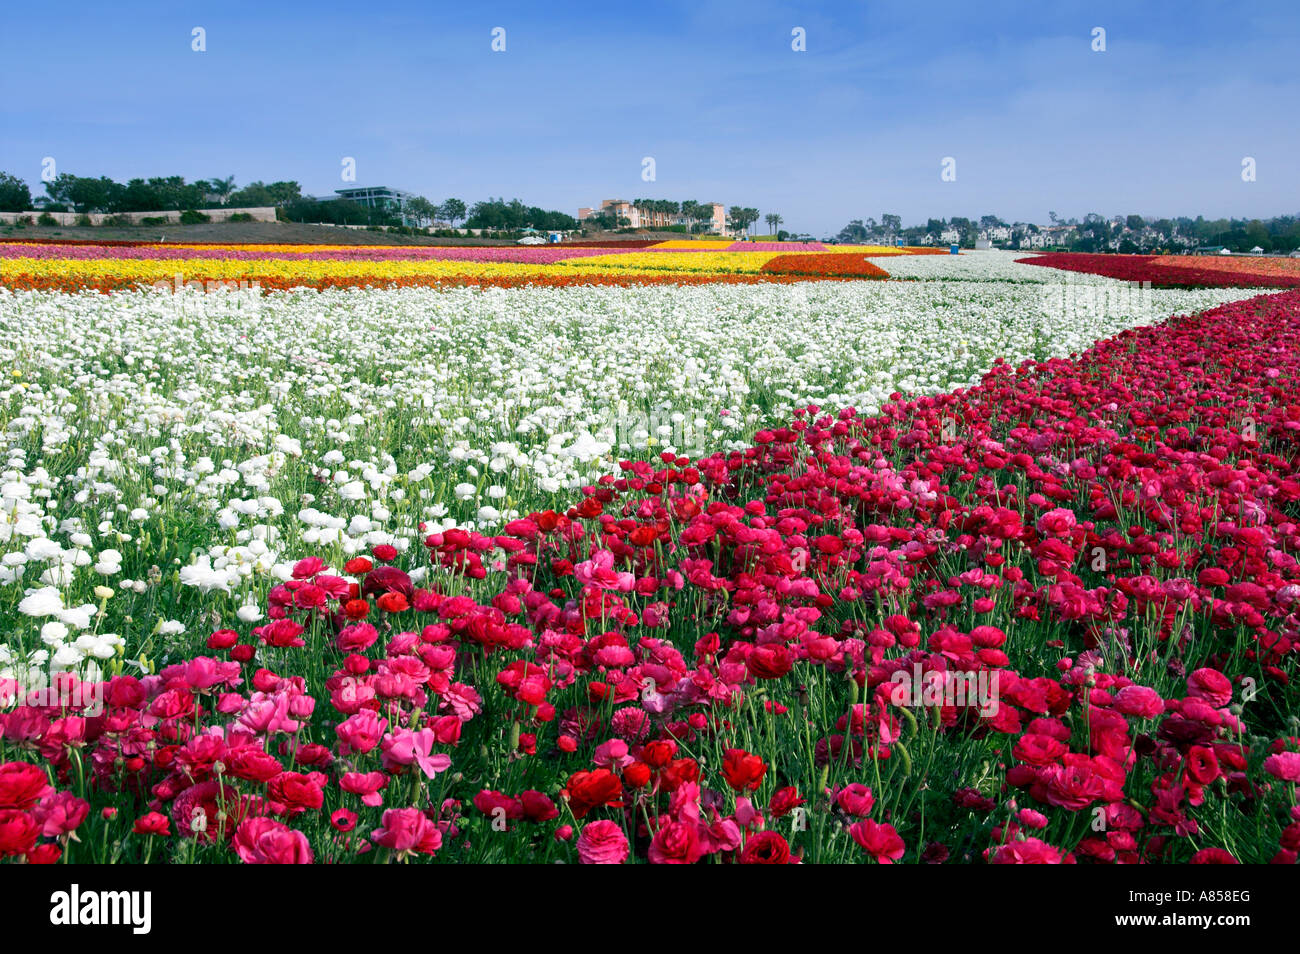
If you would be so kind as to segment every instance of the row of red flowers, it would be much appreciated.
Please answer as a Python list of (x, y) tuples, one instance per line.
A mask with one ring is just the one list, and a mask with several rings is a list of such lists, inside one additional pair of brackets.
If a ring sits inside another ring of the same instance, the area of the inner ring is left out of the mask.
[(819, 254), (813, 253), (779, 255), (766, 262), (762, 267), (763, 272), (776, 274), (821, 277), (855, 277), (888, 278), (888, 272), (869, 261), (862, 254), (828, 252)]
[(1160, 256), (1071, 253), (1049, 253), (1016, 260), (1021, 263), (1104, 276), (1134, 282), (1149, 282), (1155, 287), (1300, 287), (1300, 266), (1293, 275), (1251, 266), (1250, 260), (1242, 260), (1237, 268), (1226, 270), (1218, 260), (1209, 260), (1203, 265), (1182, 256), (1175, 265)]

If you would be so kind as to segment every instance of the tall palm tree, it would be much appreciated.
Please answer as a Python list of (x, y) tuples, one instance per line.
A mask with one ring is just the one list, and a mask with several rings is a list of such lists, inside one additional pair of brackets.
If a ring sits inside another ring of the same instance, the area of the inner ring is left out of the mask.
[[(695, 222), (698, 204), (695, 200), (686, 200), (681, 202), (680, 209), (681, 215), (690, 223)], [(694, 232), (694, 227), (688, 224), (688, 228)]]
[(713, 207), (711, 203), (706, 203), (696, 202), (695, 207), (694, 216), (700, 227), (700, 231), (707, 231), (708, 225), (712, 220), (713, 216)]
[(236, 180), (234, 175), (223, 178), (215, 178), (209, 181), (212, 190), (219, 198), (222, 205), (226, 203), (228, 197), (234, 190)]

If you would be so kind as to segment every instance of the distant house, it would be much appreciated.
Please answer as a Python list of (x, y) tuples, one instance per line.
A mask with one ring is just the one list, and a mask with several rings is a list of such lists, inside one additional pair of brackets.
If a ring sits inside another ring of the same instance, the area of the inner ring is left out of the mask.
[(1044, 226), (1040, 231), (1043, 237), (1043, 247), (1062, 246), (1067, 245), (1075, 230), (1073, 226), (1065, 225)]
[(1250, 255), (1261, 255), (1265, 252), (1261, 247), (1257, 245), (1250, 249)]

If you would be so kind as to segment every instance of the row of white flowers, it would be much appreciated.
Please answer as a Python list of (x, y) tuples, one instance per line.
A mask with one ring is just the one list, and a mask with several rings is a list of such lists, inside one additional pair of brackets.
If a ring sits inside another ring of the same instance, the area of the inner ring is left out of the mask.
[(741, 446), (756, 429), (787, 419), (793, 408), (811, 403), (875, 410), (894, 391), (934, 393), (975, 383), (994, 360), (1065, 355), (1124, 328), (1251, 294), (1243, 291), (1162, 291), (1072, 305), (1053, 288), (1004, 281), (817, 282), (789, 285), (435, 291), (426, 289), (275, 293), (251, 308), (235, 299), (192, 291), (74, 294), (0, 291), (0, 443), (0, 619), (0, 678), (20, 661), (69, 669), (85, 658), (165, 656), (171, 636), (258, 616), (267, 580), (286, 577), (292, 560), (312, 552), (337, 562), (384, 542), (406, 550), (427, 531), (458, 525), (492, 529), (521, 512), (568, 502), (573, 488), (610, 469), (616, 459), (670, 450), (693, 455)]

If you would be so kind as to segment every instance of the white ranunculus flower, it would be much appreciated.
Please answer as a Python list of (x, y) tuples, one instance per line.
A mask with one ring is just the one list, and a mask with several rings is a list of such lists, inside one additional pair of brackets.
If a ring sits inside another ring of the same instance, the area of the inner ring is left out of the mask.
[(298, 457), (302, 456), (302, 448), (299, 440), (281, 434), (276, 437), (274, 443), (275, 449), (280, 452), (289, 456)]
[(19, 604), (18, 610), (25, 615), (35, 617), (54, 616), (62, 612), (64, 608), (62, 598), (58, 589), (51, 586), (47, 586), (25, 597)]
[(62, 645), (56, 649), (51, 660), (51, 668), (57, 670), (67, 670), (77, 666), (84, 660), (84, 654), (73, 645)]
[(40, 538), (29, 541), (24, 548), (24, 552), (30, 560), (45, 561), (56, 559), (60, 556), (62, 549), (58, 543), (48, 538)]
[(58, 621), (46, 622), (41, 628), (40, 635), (41, 640), (48, 645), (53, 645), (62, 643), (69, 633), (69, 629), (67, 625)]
[(366, 484), (362, 481), (351, 481), (344, 484), (338, 488), (339, 496), (345, 500), (354, 501), (364, 500), (366, 497)]

